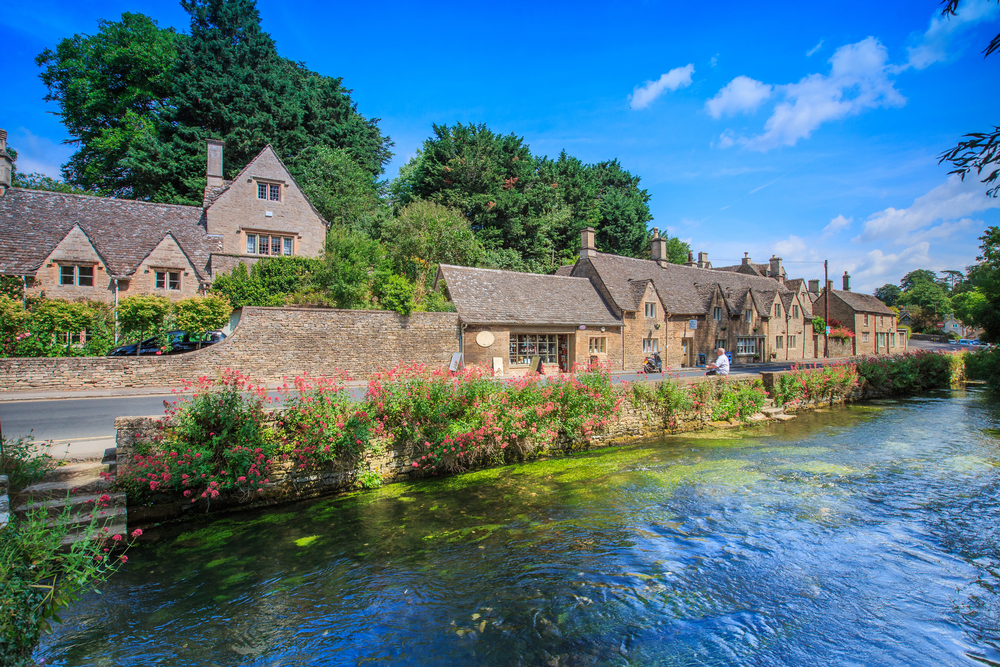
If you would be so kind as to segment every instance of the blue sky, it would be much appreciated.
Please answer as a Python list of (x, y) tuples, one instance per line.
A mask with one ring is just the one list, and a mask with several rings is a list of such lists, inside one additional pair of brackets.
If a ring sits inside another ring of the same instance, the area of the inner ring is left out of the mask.
[[(850, 271), (856, 291), (869, 291), (916, 268), (961, 269), (974, 261), (984, 227), (1000, 224), (1000, 200), (985, 198), (986, 187), (973, 178), (959, 183), (936, 158), (965, 132), (986, 130), (1000, 122), (1000, 54), (984, 60), (980, 51), (1000, 29), (1000, 8), (995, 0), (963, 0), (958, 18), (942, 19), (936, 0), (896, 2), (772, 3), (762, 11), (757, 3), (503, 3), (259, 3), (264, 28), (276, 39), (280, 53), (322, 73), (343, 78), (364, 116), (376, 117), (397, 145), (387, 176), (392, 177), (430, 134), (432, 123), (481, 122), (498, 132), (522, 135), (535, 154), (557, 155), (561, 149), (588, 162), (617, 158), (650, 191), (653, 223), (706, 252), (716, 265), (737, 263), (746, 251), (757, 262), (779, 254), (793, 277), (822, 278), (821, 260), (829, 259), (831, 277)], [(177, 3), (106, 2), (94, 3), (39, 0), (5, 9), (0, 18), (7, 53), (0, 121), (21, 153), (21, 169), (55, 175), (72, 150), (38, 79), (34, 55), (71, 34), (96, 32), (98, 19), (117, 19), (125, 10), (149, 14), (162, 25), (187, 31), (187, 16)]]

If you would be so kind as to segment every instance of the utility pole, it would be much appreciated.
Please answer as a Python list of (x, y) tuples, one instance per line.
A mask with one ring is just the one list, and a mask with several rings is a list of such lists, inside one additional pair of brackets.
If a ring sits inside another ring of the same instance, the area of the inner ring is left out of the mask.
[(825, 325), (824, 336), (824, 358), (829, 358), (828, 347), (828, 341), (829, 335), (825, 332), (829, 331), (829, 305), (830, 293), (828, 275), (828, 260), (824, 260), (824, 305), (825, 309), (824, 320)]

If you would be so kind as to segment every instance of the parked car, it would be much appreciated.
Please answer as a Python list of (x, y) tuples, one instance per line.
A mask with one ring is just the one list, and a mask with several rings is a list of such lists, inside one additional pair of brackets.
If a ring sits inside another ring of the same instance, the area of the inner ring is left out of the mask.
[(961, 339), (957, 342), (961, 345), (972, 345), (975, 343), (970, 339)]
[[(193, 351), (198, 348), (199, 342), (195, 336), (193, 341), (191, 335), (183, 331), (176, 330), (167, 333), (170, 343), (168, 351), (164, 352), (160, 341), (155, 337), (149, 338), (137, 343), (120, 346), (108, 352), (107, 356), (137, 356), (137, 347), (139, 347), (138, 355), (175, 354)], [(221, 331), (211, 331), (206, 333), (200, 343), (201, 347), (206, 347), (227, 338)]]

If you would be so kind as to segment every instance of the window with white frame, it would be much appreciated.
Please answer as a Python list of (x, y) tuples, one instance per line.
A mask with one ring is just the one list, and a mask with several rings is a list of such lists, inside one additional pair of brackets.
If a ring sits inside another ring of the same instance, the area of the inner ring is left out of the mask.
[(792, 317), (794, 318), (798, 318), (800, 317), (800, 313), (799, 306), (797, 305), (793, 305), (792, 308)]
[(291, 256), (293, 253), (293, 238), (288, 236), (264, 234), (246, 233), (246, 254), (251, 254), (275, 256)]
[(784, 341), (782, 336), (777, 336), (776, 338), (775, 345), (775, 349), (779, 350), (784, 348), (783, 347), (783, 343)]
[(787, 346), (790, 350), (796, 348), (796, 336), (794, 335), (789, 335), (788, 337)]
[(281, 202), (281, 184), (261, 182), (258, 181), (257, 186), (257, 193), (258, 199), (276, 202)]
[(722, 308), (720, 307), (715, 307), (713, 311), (713, 318), (717, 321), (721, 321), (722, 319)]
[(865, 313), (863, 317), (863, 321), (864, 325), (869, 325), (869, 314)]
[(642, 347), (643, 353), (650, 354), (659, 352), (658, 342), (658, 338), (648, 338), (642, 340)]
[(606, 337), (593, 337), (589, 339), (589, 353), (591, 354), (606, 353)]
[(551, 334), (510, 334), (509, 361), (511, 365), (528, 365), (534, 356), (540, 356), (542, 363), (556, 364), (557, 344), (557, 335)]
[(68, 264), (62, 264), (58, 266), (60, 271), (59, 284), (69, 286), (93, 287), (94, 283), (94, 267)]
[(863, 332), (862, 335), (862, 342), (866, 342), (865, 343), (869, 342), (869, 333), (867, 332)]
[(737, 354), (757, 354), (757, 338), (737, 338)]
[(181, 273), (178, 271), (159, 270), (155, 272), (155, 284), (157, 289), (181, 290)]
[(744, 313), (744, 320), (749, 323), (752, 322), (753, 317), (753, 313), (752, 309), (747, 309)]
[(650, 318), (656, 318), (656, 304), (653, 302), (645, 302), (645, 317)]

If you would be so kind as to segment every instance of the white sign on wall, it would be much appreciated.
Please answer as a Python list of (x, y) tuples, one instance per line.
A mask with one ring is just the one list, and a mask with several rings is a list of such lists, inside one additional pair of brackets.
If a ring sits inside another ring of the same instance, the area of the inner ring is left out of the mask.
[(688, 328), (692, 330), (696, 330), (698, 322), (697, 319), (691, 319), (689, 320), (688, 321)]

